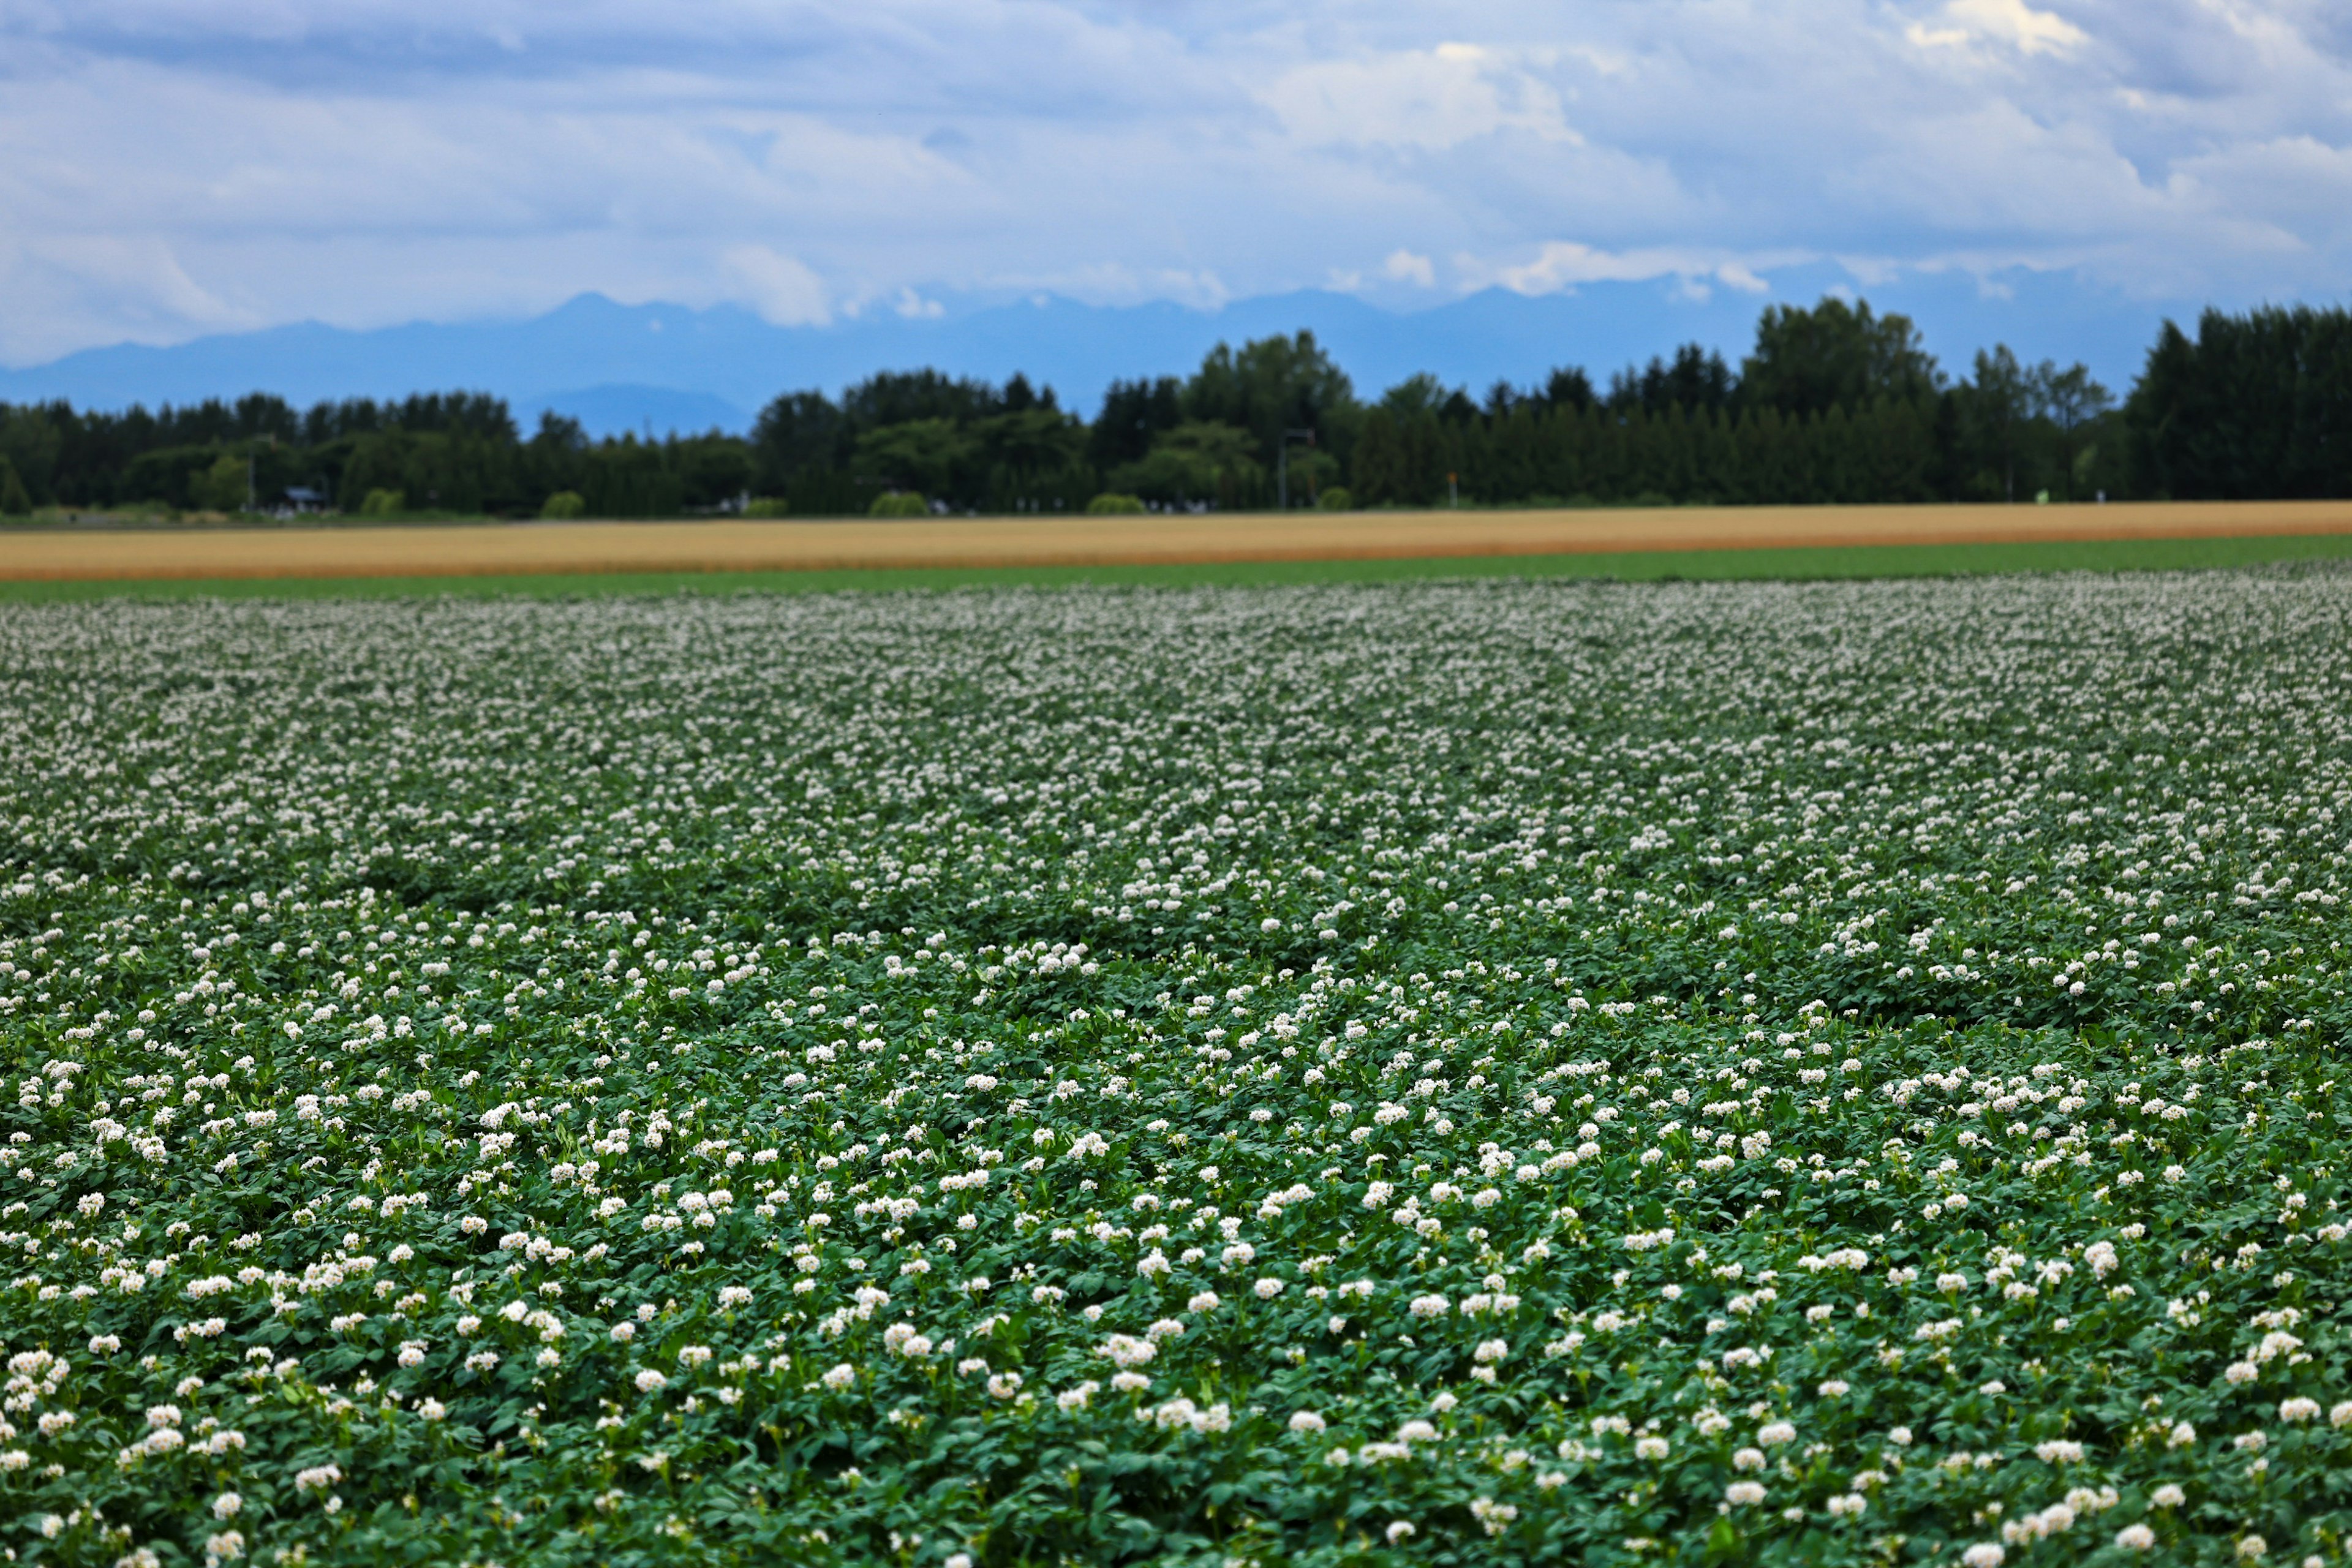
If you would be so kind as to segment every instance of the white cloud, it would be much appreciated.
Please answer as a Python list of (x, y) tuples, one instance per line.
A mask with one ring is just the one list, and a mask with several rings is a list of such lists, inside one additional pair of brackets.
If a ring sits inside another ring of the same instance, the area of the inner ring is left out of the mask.
[(1701, 300), (1710, 296), (1709, 279), (1748, 292), (1763, 293), (1769, 288), (1748, 263), (1669, 247), (1612, 252), (1579, 242), (1556, 240), (1544, 243), (1529, 261), (1496, 266), (1466, 254), (1457, 258), (1457, 268), (1475, 288), (1495, 283), (1524, 295), (1541, 295), (1570, 290), (1581, 284), (1675, 279), (1686, 297)]
[(0, 361), (28, 363), (100, 342), (171, 342), (205, 332), (233, 331), (268, 324), (268, 316), (224, 299), (191, 277), (167, 243), (151, 236), (38, 233), (0, 239)]
[(724, 273), (740, 289), (740, 298), (764, 320), (779, 326), (824, 325), (833, 319), (828, 291), (821, 277), (799, 258), (759, 244), (730, 246), (720, 256)]
[(777, 321), (1050, 290), (1104, 304), (1162, 299), (1201, 306), (1322, 282), (1402, 304), (1441, 286), (1555, 291), (1616, 278), (1748, 298), (1797, 258), (1849, 258), (1856, 278), (2067, 268), (2177, 307), (2339, 289), (2352, 268), (2352, 31), (2320, 0), (1670, 0), (1548, 8), (1384, 0), (1108, 7), (1088, 0), (700, 0), (687, 7), (645, 0), (0, 0), (0, 356), (19, 362), (90, 344), (313, 318), (345, 325), (535, 311), (592, 288), (626, 300), (740, 300)]
[(989, 289), (1045, 296), (1058, 295), (1095, 305), (1129, 305), (1150, 300), (1169, 300), (1208, 312), (1220, 309), (1234, 297), (1215, 271), (1176, 268), (1135, 268), (1118, 262), (1036, 270), (1012, 271), (987, 276), (980, 281)]
[(1391, 52), (1364, 58), (1316, 62), (1287, 71), (1262, 94), (1295, 138), (1312, 145), (1375, 146), (1440, 150), (1507, 131), (1523, 132), (1545, 140), (1573, 142), (1556, 92), (1502, 53), (1468, 43), (1442, 43), (1431, 49)]
[(1433, 288), (1435, 283), (1434, 267), (1430, 258), (1400, 247), (1386, 258), (1381, 269), (1382, 275), (1390, 280), (1412, 284), (1423, 289)]
[(2089, 40), (2086, 32), (2053, 12), (2034, 10), (2021, 0), (1948, 0), (1942, 9), (1942, 25), (1914, 23), (1906, 33), (1914, 43), (1929, 47), (1963, 47), (1990, 40), (2004, 44), (2028, 55), (2068, 53)]

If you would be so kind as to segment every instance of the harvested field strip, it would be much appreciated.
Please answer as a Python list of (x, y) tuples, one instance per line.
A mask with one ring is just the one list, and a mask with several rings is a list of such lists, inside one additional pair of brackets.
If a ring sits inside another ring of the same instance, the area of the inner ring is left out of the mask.
[(738, 521), (16, 532), (0, 536), (0, 581), (61, 581), (448, 576), (730, 572), (827, 572), (1106, 566), (2042, 543), (2352, 534), (2352, 501), (2021, 507), (1748, 508), (1344, 514), (1277, 518), (1240, 513), (1194, 517), (934, 520), (930, 521)]
[(503, 596), (562, 597), (678, 593), (918, 591), (1012, 585), (1237, 585), (1480, 578), (1583, 578), (1622, 581), (1814, 581), (2074, 571), (2119, 572), (2205, 570), (2352, 557), (2352, 533), (2284, 536), (1719, 551), (1661, 551), (1607, 553), (975, 568), (913, 568), (783, 572), (655, 572), (355, 577), (0, 580), (0, 603), (51, 603), (108, 598)]

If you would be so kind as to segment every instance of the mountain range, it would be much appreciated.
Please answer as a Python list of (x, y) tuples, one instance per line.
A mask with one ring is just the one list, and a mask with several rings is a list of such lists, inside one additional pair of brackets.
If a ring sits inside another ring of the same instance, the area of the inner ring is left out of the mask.
[[(577, 417), (593, 435), (747, 428), (761, 406), (780, 392), (813, 387), (833, 392), (877, 370), (927, 367), (999, 381), (1017, 370), (1057, 391), (1065, 406), (1091, 415), (1110, 379), (1188, 373), (1215, 343), (1311, 330), (1368, 396), (1422, 370), (1479, 393), (1496, 380), (1532, 384), (1560, 364), (1581, 364), (1602, 384), (1611, 372), (1696, 340), (1738, 363), (1767, 303), (1805, 303), (1851, 282), (1827, 264), (1775, 272), (1769, 294), (1676, 281), (1601, 282), (1535, 297), (1493, 289), (1413, 311), (1390, 310), (1347, 293), (1310, 290), (1252, 298), (1209, 311), (1166, 302), (1100, 307), (1049, 295), (908, 316), (882, 309), (814, 326), (776, 326), (738, 305), (625, 304), (588, 293), (535, 318), (345, 329), (309, 321), (160, 346), (125, 344), (85, 350), (38, 366), (0, 370), (0, 402), (59, 398), (101, 409), (274, 392), (301, 405), (323, 399), (465, 388), (507, 397), (528, 429), (547, 410)], [(1910, 313), (1949, 373), (1963, 375), (1975, 351), (2005, 341), (2025, 360), (2084, 361), (2120, 397), (2136, 374), (2164, 310), (2105, 291), (2073, 274), (2018, 271), (1986, 279), (1961, 274), (1915, 274), (1862, 292), (1876, 309)]]

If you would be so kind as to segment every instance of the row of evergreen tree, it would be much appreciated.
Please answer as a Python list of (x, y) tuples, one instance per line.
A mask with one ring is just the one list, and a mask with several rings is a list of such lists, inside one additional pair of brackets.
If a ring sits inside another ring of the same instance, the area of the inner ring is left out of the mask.
[(1604, 391), (1572, 366), (1525, 389), (1499, 383), (1479, 398), (1420, 374), (1366, 402), (1308, 332), (1215, 348), (1192, 375), (1114, 382), (1090, 423), (1018, 374), (1001, 385), (929, 370), (876, 374), (835, 398), (814, 390), (778, 396), (750, 433), (590, 440), (575, 421), (548, 414), (526, 438), (502, 400), (474, 393), (323, 403), (304, 412), (268, 394), (157, 410), (78, 411), (63, 402), (0, 406), (0, 511), (143, 506), (227, 512), (299, 506), (351, 512), (656, 517), (747, 510), (763, 515), (852, 515), (916, 494), (933, 506), (989, 512), (1081, 510), (1112, 496), (1167, 508), (1564, 503), (1807, 504), (2125, 497), (2246, 499), (2352, 496), (2352, 315), (2340, 308), (2207, 311), (2192, 337), (2168, 321), (2121, 405), (2080, 365), (2026, 364), (2004, 345), (1979, 353), (1958, 380), (1928, 356), (1909, 320), (1831, 296), (1812, 307), (1769, 307), (1738, 367), (1694, 344), (1613, 375)]

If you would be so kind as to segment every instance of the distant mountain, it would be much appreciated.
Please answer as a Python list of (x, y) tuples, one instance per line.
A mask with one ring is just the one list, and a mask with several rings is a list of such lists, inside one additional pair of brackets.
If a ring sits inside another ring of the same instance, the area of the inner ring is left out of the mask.
[[(1611, 372), (1696, 340), (1738, 362), (1766, 302), (1810, 302), (1844, 279), (1827, 266), (1775, 273), (1770, 295), (1665, 282), (1603, 283), (1533, 298), (1495, 289), (1408, 314), (1383, 310), (1348, 294), (1308, 290), (1236, 301), (1213, 313), (1168, 303), (1100, 308), (1049, 296), (909, 320), (891, 312), (845, 319), (823, 327), (776, 327), (738, 306), (624, 305), (592, 293), (530, 321), (412, 324), (359, 331), (309, 322), (160, 347), (124, 345), (85, 351), (37, 367), (0, 371), (0, 401), (60, 397), (102, 408), (273, 391), (295, 402), (465, 387), (507, 396), (528, 425), (544, 409), (576, 416), (594, 435), (743, 428), (777, 392), (805, 387), (836, 390), (877, 370), (924, 367), (999, 380), (1017, 370), (1059, 391), (1065, 405), (1091, 414), (1110, 379), (1189, 372), (1215, 342), (1311, 329), (1368, 395), (1424, 369), (1479, 393), (1498, 379), (1527, 384), (1563, 363), (1581, 364), (1601, 384)], [(2003, 340), (2027, 360), (2084, 361), (2120, 395), (2136, 374), (2161, 312), (2104, 292), (2071, 275), (2016, 272), (1989, 287), (1965, 275), (1919, 275), (1864, 293), (1878, 309), (1910, 312), (1949, 372), (1963, 374), (1975, 350)]]

